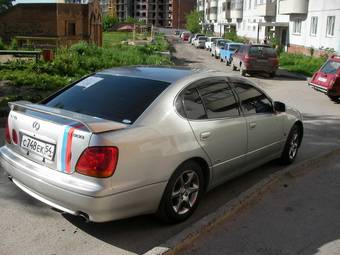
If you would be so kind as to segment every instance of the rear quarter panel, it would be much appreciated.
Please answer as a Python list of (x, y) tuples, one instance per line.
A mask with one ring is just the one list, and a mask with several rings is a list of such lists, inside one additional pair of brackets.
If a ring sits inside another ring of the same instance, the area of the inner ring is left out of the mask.
[(172, 174), (180, 164), (189, 159), (195, 157), (203, 158), (210, 166), (210, 161), (199, 145), (187, 120), (177, 114), (174, 105), (174, 99), (176, 94), (170, 92), (163, 94), (156, 100), (130, 128), (113, 132), (104, 133), (99, 135), (93, 135), (89, 146), (104, 145), (117, 146), (119, 149), (119, 157), (117, 167), (114, 174), (111, 178), (112, 184), (112, 193), (120, 192), (126, 190), (161, 182), (167, 182)]

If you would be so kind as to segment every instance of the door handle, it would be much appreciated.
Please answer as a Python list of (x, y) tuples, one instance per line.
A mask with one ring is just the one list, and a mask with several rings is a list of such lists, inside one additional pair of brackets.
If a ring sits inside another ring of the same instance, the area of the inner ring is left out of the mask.
[(203, 140), (205, 140), (209, 138), (211, 134), (210, 132), (202, 132), (200, 135), (200, 139)]
[(256, 123), (255, 122), (251, 122), (250, 124), (249, 122), (249, 127), (250, 129), (254, 129), (256, 127)]

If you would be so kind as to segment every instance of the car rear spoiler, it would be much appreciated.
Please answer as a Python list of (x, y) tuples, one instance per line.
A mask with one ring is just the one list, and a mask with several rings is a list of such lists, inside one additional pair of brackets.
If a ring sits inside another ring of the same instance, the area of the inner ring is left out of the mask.
[(129, 125), (113, 121), (107, 120), (100, 118), (87, 115), (66, 110), (58, 108), (49, 107), (44, 105), (36, 104), (26, 101), (18, 101), (14, 102), (9, 102), (9, 107), (10, 105), (11, 110), (16, 111), (30, 110), (36, 112), (71, 120), (80, 124), (87, 128), (89, 132), (95, 133), (99, 133), (116, 130), (123, 129), (129, 126)]

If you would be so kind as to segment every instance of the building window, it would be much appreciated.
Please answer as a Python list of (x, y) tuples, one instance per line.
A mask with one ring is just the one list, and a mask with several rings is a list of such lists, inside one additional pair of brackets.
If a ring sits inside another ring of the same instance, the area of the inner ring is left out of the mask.
[(248, 9), (251, 9), (251, 0), (248, 0), (248, 5), (249, 3)]
[(311, 24), (310, 33), (312, 36), (316, 36), (317, 32), (318, 17), (316, 16), (312, 17), (311, 18)]
[(327, 19), (326, 35), (327, 36), (332, 36), (330, 37), (334, 36), (335, 19), (335, 16), (328, 16)]
[(293, 24), (293, 34), (301, 34), (301, 29), (302, 21), (299, 19), (298, 19), (294, 21)]
[(64, 33), (68, 36), (75, 36), (76, 34), (76, 23), (74, 22), (70, 22), (66, 21), (66, 30), (65, 28), (66, 32), (65, 30), (66, 33)]

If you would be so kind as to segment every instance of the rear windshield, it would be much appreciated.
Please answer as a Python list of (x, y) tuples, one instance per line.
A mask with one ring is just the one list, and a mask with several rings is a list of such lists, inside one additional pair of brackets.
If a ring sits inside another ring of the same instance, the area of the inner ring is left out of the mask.
[(214, 42), (212, 43), (217, 42), (215, 41), (221, 38), (211, 38), (211, 42)]
[(199, 41), (206, 41), (207, 39), (207, 37), (199, 37), (199, 39), (198, 37)]
[(329, 61), (322, 67), (321, 72), (328, 74), (336, 74), (338, 69), (340, 68), (340, 62), (338, 62), (330, 60), (331, 61)]
[(275, 50), (273, 48), (267, 47), (255, 46), (251, 46), (249, 50), (249, 55), (252, 56), (262, 56), (271, 57), (275, 57), (277, 56)]
[(122, 76), (117, 76), (102, 74), (96, 74), (96, 75), (88, 77), (71, 86), (57, 95), (44, 101), (47, 106), (64, 109), (97, 117), (129, 124), (133, 123), (146, 109), (165, 88), (169, 86), (169, 83), (161, 81)]
[(233, 44), (229, 45), (229, 49), (230, 51), (234, 51), (240, 48), (242, 46), (240, 45), (231, 45)]
[(217, 46), (221, 46), (225, 45), (226, 41), (218, 41), (217, 44)]

